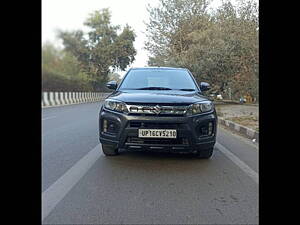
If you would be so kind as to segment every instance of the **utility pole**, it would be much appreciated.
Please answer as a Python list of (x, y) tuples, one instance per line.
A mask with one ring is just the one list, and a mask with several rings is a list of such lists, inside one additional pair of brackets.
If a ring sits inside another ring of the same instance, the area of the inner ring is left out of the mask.
[(228, 90), (229, 94), (228, 92), (229, 96), (229, 99), (232, 100), (231, 97), (231, 88), (229, 86)]

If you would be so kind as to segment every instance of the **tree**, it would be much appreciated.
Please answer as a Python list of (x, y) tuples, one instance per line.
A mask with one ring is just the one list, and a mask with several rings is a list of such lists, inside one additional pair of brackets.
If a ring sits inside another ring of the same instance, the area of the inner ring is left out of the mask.
[(193, 73), (198, 81), (206, 81), (212, 84), (212, 91), (225, 93), (229, 87), (232, 89), (233, 97), (237, 97), (242, 94), (251, 93), (255, 98), (258, 94), (258, 17), (257, 4), (253, 1), (241, 1), (235, 6), (229, 1), (223, 1), (221, 6), (214, 11), (210, 12), (208, 8), (210, 1), (200, 0), (160, 0), (161, 5), (157, 7), (148, 6), (148, 10), (150, 15), (150, 20), (147, 26), (147, 41), (144, 46), (152, 55), (149, 59), (148, 64), (155, 66), (165, 66), (186, 67)]
[(91, 82), (89, 78), (85, 73), (80, 70), (79, 64), (75, 57), (68, 52), (61, 49), (57, 48), (49, 42), (48, 42), (43, 45), (42, 50), (42, 87), (43, 91), (92, 91), (92, 87), (90, 83)]
[(116, 73), (109, 73), (108, 78), (109, 76), (108, 80), (109, 78), (109, 81), (116, 81), (117, 83), (121, 83), (119, 82), (121, 81), (120, 74)]
[[(211, 0), (160, 0), (160, 5), (157, 7), (151, 7), (149, 4), (147, 9), (149, 13), (150, 17), (150, 21), (146, 25), (146, 36), (148, 39), (145, 44), (145, 48), (155, 57), (150, 57), (150, 62), (156, 64), (160, 62), (162, 64), (167, 64), (172, 61), (171, 57), (177, 56), (175, 51), (179, 50), (180, 51), (184, 50), (185, 44), (183, 39), (186, 34), (182, 28), (184, 23), (190, 23), (194, 15), (197, 15), (199, 19), (207, 14), (207, 8)], [(158, 60), (154, 61), (156, 57)]]
[(94, 85), (105, 82), (108, 78), (108, 74), (116, 69), (125, 70), (135, 59), (136, 51), (133, 45), (135, 39), (135, 35), (132, 29), (127, 24), (119, 35), (118, 32), (120, 26), (115, 26), (110, 23), (111, 16), (108, 9), (103, 9), (90, 14), (86, 21), (85, 20), (84, 25), (89, 27), (89, 32), (85, 35), (83, 31), (79, 30), (71, 32), (63, 31), (59, 31), (58, 37), (62, 39), (66, 51), (70, 52), (78, 61), (81, 69), (93, 79)]

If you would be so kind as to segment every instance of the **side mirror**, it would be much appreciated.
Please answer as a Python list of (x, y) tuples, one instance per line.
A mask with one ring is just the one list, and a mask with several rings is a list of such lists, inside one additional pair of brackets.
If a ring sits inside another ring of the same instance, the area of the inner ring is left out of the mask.
[(200, 90), (202, 91), (206, 91), (210, 89), (210, 85), (209, 84), (205, 82), (201, 82), (200, 85)]
[(106, 87), (110, 89), (116, 90), (117, 86), (117, 82), (115, 81), (109, 81), (108, 83), (107, 81)]

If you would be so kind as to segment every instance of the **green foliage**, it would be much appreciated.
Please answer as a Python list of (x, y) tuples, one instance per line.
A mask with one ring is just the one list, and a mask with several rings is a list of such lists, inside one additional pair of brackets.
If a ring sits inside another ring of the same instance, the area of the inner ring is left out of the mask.
[(80, 68), (78, 62), (74, 56), (69, 53), (54, 47), (50, 42), (43, 45), (42, 52), (42, 87), (43, 91), (91, 91), (92, 87), (90, 83), (90, 79), (87, 74), (83, 73)]
[(223, 1), (221, 6), (212, 12), (207, 11), (210, 1), (202, 0), (160, 0), (161, 5), (156, 8), (148, 6), (148, 11), (150, 14), (150, 20), (147, 26), (147, 34), (148, 40), (145, 44), (147, 49), (152, 55), (147, 63), (151, 66), (164, 66), (185, 67), (191, 70), (198, 81), (206, 81), (212, 84), (212, 92), (218, 92), (226, 95), (229, 86), (231, 88), (233, 97), (237, 98), (249, 92), (254, 97), (258, 97), (258, 16), (257, 5), (252, 1), (239, 1), (237, 6), (233, 6), (230, 1)]
[(116, 69), (125, 70), (135, 59), (136, 51), (133, 45), (135, 39), (135, 35), (132, 29), (127, 24), (119, 35), (118, 32), (121, 26), (114, 26), (110, 24), (111, 15), (108, 9), (103, 9), (90, 14), (84, 24), (89, 27), (89, 31), (86, 35), (81, 30), (72, 32), (62, 31), (59, 32), (58, 37), (62, 39), (65, 47), (65, 50), (69, 52), (78, 60), (80, 68), (87, 74), (98, 82), (102, 82), (107, 81), (108, 74)]
[(108, 78), (109, 81), (115, 81), (119, 84), (121, 80), (120, 75), (117, 73), (109, 73)]
[(44, 44), (42, 51), (42, 83), (43, 91), (102, 91), (106, 92), (110, 90), (105, 87), (105, 83), (113, 76), (116, 80), (119, 76), (113, 73), (114, 70), (119, 69), (124, 71), (135, 59), (136, 51), (133, 45), (135, 39), (135, 35), (131, 28), (127, 25), (123, 28), (122, 32), (118, 34), (120, 26), (115, 26), (110, 23), (111, 16), (108, 9), (103, 9), (90, 14), (84, 24), (89, 27), (89, 32), (86, 34), (81, 30), (69, 32), (65, 31), (58, 31), (58, 37), (63, 40), (64, 49), (55, 48), (51, 43)]

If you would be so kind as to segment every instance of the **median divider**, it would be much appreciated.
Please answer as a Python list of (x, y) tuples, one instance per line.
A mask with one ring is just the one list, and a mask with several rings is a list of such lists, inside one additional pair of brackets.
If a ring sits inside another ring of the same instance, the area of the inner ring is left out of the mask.
[(62, 103), (63, 105), (66, 104), (64, 100), (64, 92), (59, 92), (60, 98), (61, 105)]
[(91, 102), (102, 101), (111, 93), (93, 92), (42, 92), (42, 100), (41, 104), (42, 108), (50, 107), (55, 106), (59, 106), (75, 104), (87, 103)]
[(43, 92), (42, 95), (42, 106), (49, 106), (50, 104), (48, 99), (50, 98), (48, 98), (49, 94), (48, 92)]
[(53, 92), (49, 92), (49, 102), (50, 104), (48, 105), (52, 106), (56, 104), (54, 100), (54, 93)]
[(68, 92), (64, 92), (64, 99), (66, 104), (70, 104), (69, 95), (69, 93)]

